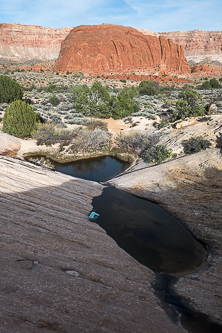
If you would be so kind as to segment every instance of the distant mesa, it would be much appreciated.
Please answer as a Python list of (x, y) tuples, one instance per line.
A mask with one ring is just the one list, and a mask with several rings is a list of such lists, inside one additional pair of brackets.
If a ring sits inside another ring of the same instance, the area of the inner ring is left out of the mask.
[[(128, 73), (137, 72), (137, 74), (149, 74), (165, 72), (183, 74), (187, 75), (190, 71), (186, 59), (191, 67), (192, 75), (212, 75), (221, 73), (222, 59), (222, 31), (199, 31), (201, 30), (168, 32), (157, 33), (150, 30), (142, 29), (138, 30), (126, 27), (106, 24), (97, 26), (83, 26), (72, 28), (55, 29), (32, 25), (10, 24), (2, 23), (0, 26), (0, 63), (22, 63), (30, 66), (29, 70), (50, 69), (59, 55), (59, 58), (56, 64), (57, 71), (82, 71), (93, 74)], [(205, 66), (210, 64), (210, 69)], [(198, 64), (202, 66), (193, 67)], [(44, 62), (44, 65), (38, 64)]]
[(22, 62), (32, 60), (44, 61), (57, 59), (61, 47), (61, 43), (65, 38), (69, 32), (70, 32), (71, 28), (56, 29), (49, 28), (45, 28), (38, 26), (30, 25), (12, 24), (8, 24), (2, 23), (0, 26), (0, 59), (5, 59), (3, 60)]
[(215, 61), (222, 63), (222, 31), (208, 31), (195, 30), (191, 31), (180, 31), (164, 33), (159, 33), (159, 36), (164, 36), (167, 38), (171, 38), (174, 42), (179, 44), (183, 46), (185, 54), (187, 61), (192, 61), (196, 63), (199, 63), (204, 61), (208, 64)]
[(190, 73), (190, 68), (184, 55), (184, 51), (182, 47), (171, 40), (163, 36), (158, 37), (151, 35), (146, 35), (133, 28), (115, 25), (105, 24), (93, 26), (87, 25), (77, 27), (71, 30), (61, 45), (61, 49), (57, 60), (54, 67), (55, 71), (63, 72), (67, 71), (74, 72), (80, 71), (91, 74), (101, 74), (115, 72), (121, 73), (126, 72), (128, 73), (141, 71), (149, 73), (151, 71), (165, 71), (171, 73), (176, 73), (185, 74)]

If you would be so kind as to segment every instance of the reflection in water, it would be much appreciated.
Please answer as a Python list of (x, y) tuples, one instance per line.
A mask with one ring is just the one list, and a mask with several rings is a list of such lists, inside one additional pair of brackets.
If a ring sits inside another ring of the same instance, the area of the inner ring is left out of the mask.
[(120, 161), (114, 157), (106, 156), (107, 157), (102, 157), (79, 160), (74, 162), (61, 164), (62, 163), (55, 163), (55, 170), (75, 177), (81, 177), (81, 178), (95, 181), (102, 182), (106, 181), (114, 177), (124, 171), (129, 166), (129, 162)]
[(111, 187), (104, 189), (103, 194), (99, 197), (93, 199), (93, 207), (99, 212), (100, 216), (96, 222), (118, 243), (118, 245), (140, 262), (156, 272), (163, 272), (171, 274), (178, 274), (186, 272), (197, 271), (205, 260), (206, 256), (206, 251), (203, 247), (178, 220), (159, 206), (151, 202), (147, 201)]

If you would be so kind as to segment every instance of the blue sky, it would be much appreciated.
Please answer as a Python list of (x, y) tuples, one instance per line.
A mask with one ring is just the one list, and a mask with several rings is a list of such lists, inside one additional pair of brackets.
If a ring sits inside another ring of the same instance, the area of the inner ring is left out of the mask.
[(54, 28), (73, 27), (84, 24), (98, 24), (107, 23), (116, 24), (161, 32), (184, 30), (205, 30), (210, 31), (217, 30), (222, 31), (222, 0), (186, 0), (186, 1), (172, 0), (83, 0), (0, 0), (0, 23), (13, 23), (37, 25)]

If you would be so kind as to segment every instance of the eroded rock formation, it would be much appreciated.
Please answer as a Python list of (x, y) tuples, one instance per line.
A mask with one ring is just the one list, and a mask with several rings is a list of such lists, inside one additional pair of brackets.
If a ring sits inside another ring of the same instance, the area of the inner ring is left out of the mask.
[(27, 25), (13, 24), (6, 24), (2, 23), (4, 24), (0, 24), (0, 59), (3, 58), (10, 60), (16, 61), (39, 60), (53, 60), (57, 58), (61, 47), (61, 43), (65, 38), (69, 32), (70, 32), (71, 28), (56, 29), (46, 28), (38, 26)]
[[(0, 26), (0, 59), (4, 59), (23, 62), (29, 60), (40, 60), (44, 61), (57, 59), (61, 47), (61, 43), (73, 28), (55, 29), (29, 25), (11, 24), (2, 23)], [(166, 32), (158, 33), (144, 29), (138, 29), (138, 31), (148, 36), (152, 36), (158, 38), (163, 35), (168, 39), (172, 39), (168, 48), (163, 42), (163, 52), (165, 48), (167, 53), (174, 52), (172, 48), (172, 41), (177, 44), (181, 45), (184, 49), (185, 58), (192, 63), (196, 63), (203, 62), (208, 63), (214, 61), (222, 62), (222, 31), (199, 31), (201, 30)], [(116, 40), (119, 53), (123, 53), (122, 47), (126, 52), (130, 51), (126, 47), (128, 39), (123, 44), (121, 39), (122, 46)], [(177, 71), (181, 71), (181, 67), (185, 66), (177, 63), (176, 59), (172, 59)], [(105, 62), (103, 57), (98, 57), (97, 62)], [(138, 67), (142, 67), (139, 59), (137, 56), (137, 64), (140, 63)], [(157, 61), (154, 66), (159, 65), (158, 61), (160, 57), (159, 55)], [(150, 39), (149, 45), (154, 46)], [(93, 32), (96, 26), (91, 26)], [(139, 48), (141, 44), (139, 43), (135, 48)], [(86, 45), (82, 44), (83, 48), (85, 49)], [(158, 53), (155, 52), (155, 58)], [(117, 27), (113, 25), (112, 28)], [(79, 27), (73, 29), (79, 29)], [(126, 64), (126, 70), (128, 69)]]
[(101, 194), (103, 187), (97, 183), (75, 178), (45, 169), (26, 162), (0, 156), (0, 203), (1, 247), (0, 260), (1, 264), (0, 287), (1, 308), (0, 317), (2, 331), (13, 333), (49, 333), (53, 331), (66, 333), (83, 332), (101, 332), (154, 333), (182, 333), (182, 328), (173, 324), (159, 305), (149, 285), (153, 278), (153, 273), (124, 252), (97, 224), (89, 222), (88, 214), (91, 209), (92, 198)]
[(105, 24), (94, 26), (80, 26), (73, 29), (62, 43), (61, 50), (54, 67), (54, 71), (80, 71), (88, 73), (99, 74), (114, 72), (118, 72), (123, 73), (124, 71), (129, 73), (135, 71), (163, 70), (168, 72), (189, 73), (190, 69), (184, 55), (182, 47), (163, 36), (158, 37), (152, 36), (147, 36), (139, 32), (135, 29), (127, 27), (114, 25)]
[[(191, 31), (181, 31), (169, 32), (165, 33), (163, 32), (156, 35), (160, 36), (164, 36), (171, 39), (176, 43), (183, 46), (186, 59), (189, 61), (196, 63), (203, 61), (207, 62), (218, 61), (222, 63), (222, 31), (208, 31), (195, 30)], [(153, 34), (154, 33), (148, 30), (141, 29), (140, 31), (147, 35)]]

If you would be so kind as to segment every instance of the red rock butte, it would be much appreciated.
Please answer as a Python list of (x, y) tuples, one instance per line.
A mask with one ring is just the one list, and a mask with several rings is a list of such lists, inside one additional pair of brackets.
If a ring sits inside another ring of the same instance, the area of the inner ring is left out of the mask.
[(128, 72), (144, 71), (148, 73), (152, 70), (158, 71), (162, 70), (171, 73), (178, 73), (183, 74), (190, 73), (190, 68), (184, 55), (183, 48), (171, 40), (163, 36), (158, 37), (149, 35), (145, 35), (133, 28), (108, 24), (102, 24), (104, 25), (84, 26), (73, 28), (62, 43), (60, 53), (54, 67), (55, 71), (63, 72), (68, 71), (75, 72), (80, 71), (91, 74), (99, 74), (115, 72), (123, 73)]

